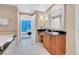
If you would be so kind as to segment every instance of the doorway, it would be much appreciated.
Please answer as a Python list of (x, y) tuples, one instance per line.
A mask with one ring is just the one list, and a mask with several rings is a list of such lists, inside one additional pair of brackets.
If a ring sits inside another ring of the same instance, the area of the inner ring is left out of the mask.
[(28, 40), (29, 44), (31, 40), (34, 41), (36, 40), (36, 31), (35, 26), (36, 28), (35, 22), (36, 24), (35, 19), (36, 21), (35, 16), (24, 15), (20, 15), (19, 25), (20, 27), (19, 26), (20, 30), (20, 44), (22, 47), (26, 47), (27, 45), (26, 41), (27, 42)]

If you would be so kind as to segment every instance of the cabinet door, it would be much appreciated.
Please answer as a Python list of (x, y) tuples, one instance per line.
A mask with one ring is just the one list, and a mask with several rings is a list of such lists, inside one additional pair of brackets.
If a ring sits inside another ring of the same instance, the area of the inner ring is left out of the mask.
[(42, 42), (43, 40), (43, 32), (38, 32), (38, 36), (39, 42)]
[(43, 38), (43, 44), (45, 48), (49, 51), (50, 51), (50, 35), (49, 35), (46, 33), (44, 33)]
[(56, 41), (54, 36), (51, 36), (50, 44), (51, 42), (50, 47), (51, 54), (54, 54), (55, 56), (56, 52)]
[(62, 54), (65, 54), (66, 50), (66, 35), (62, 35), (62, 41), (61, 39), (62, 44), (61, 42), (62, 52), (63, 50)]
[(65, 46), (66, 48), (65, 43), (65, 36), (61, 35), (54, 38), (56, 38), (56, 53), (57, 55), (61, 55), (65, 54)]

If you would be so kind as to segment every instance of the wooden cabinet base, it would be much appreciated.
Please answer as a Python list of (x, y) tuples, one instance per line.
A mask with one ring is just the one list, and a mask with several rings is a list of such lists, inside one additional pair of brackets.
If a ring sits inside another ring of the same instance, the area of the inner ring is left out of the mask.
[(66, 51), (66, 42), (65, 35), (61, 35), (57, 36), (51, 36), (51, 39), (50, 44), (51, 42), (50, 47), (51, 53), (55, 55), (64, 55)]
[(44, 35), (43, 38), (43, 45), (46, 49), (46, 50), (50, 51), (50, 35), (49, 35), (46, 33), (42, 34)]
[(65, 55), (66, 51), (66, 35), (65, 34), (59, 35), (52, 35), (45, 32), (43, 32), (39, 34), (43, 36), (42, 41), (43, 39), (43, 45), (44, 47), (50, 54), (55, 55)]

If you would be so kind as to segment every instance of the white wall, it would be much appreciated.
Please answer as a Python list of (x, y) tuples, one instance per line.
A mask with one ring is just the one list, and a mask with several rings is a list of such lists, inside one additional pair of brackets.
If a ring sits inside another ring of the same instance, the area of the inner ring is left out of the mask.
[(32, 26), (31, 30), (32, 32), (32, 38), (36, 43), (36, 30), (37, 32), (36, 27), (36, 15), (32, 16), (31, 20)]
[(76, 11), (75, 9), (76, 15), (76, 54), (79, 54), (79, 5), (75, 5), (75, 7)]
[(37, 17), (36, 15), (37, 19), (37, 29), (50, 29), (50, 23), (49, 14), (45, 13), (47, 12), (40, 11), (38, 12), (37, 13)]
[(51, 23), (50, 18), (50, 14), (46, 13), (44, 15), (45, 19), (44, 17), (45, 22), (45, 26), (43, 26), (47, 29), (51, 29), (51, 25), (50, 27)]
[(36, 15), (37, 25), (36, 23), (37, 27), (35, 28), (40, 29), (44, 29), (44, 20), (45, 22), (44, 17), (44, 12), (38, 11)]
[(66, 28), (66, 54), (71, 55), (75, 55), (76, 53), (76, 27), (75, 14), (75, 5), (74, 4), (70, 5), (72, 4), (67, 4), (66, 7), (66, 16), (65, 14), (66, 22), (66, 26), (65, 24)]

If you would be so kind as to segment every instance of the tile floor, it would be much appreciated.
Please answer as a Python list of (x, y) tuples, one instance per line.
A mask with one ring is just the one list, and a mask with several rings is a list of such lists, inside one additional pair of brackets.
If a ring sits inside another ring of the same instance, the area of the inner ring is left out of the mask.
[(34, 42), (33, 40), (29, 39), (23, 41), (22, 42), (17, 45), (16, 46), (16, 41), (14, 40), (4, 52), (3, 55), (50, 55), (49, 51), (48, 53), (47, 51), (43, 46), (42, 44), (38, 42)]

